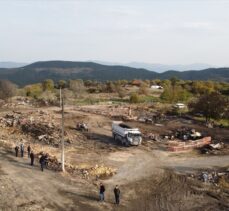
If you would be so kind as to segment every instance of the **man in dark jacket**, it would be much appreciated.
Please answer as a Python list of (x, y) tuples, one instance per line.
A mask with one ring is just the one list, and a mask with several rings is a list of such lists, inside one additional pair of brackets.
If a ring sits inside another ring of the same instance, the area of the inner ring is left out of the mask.
[(115, 201), (118, 206), (120, 202), (120, 193), (121, 193), (119, 188), (117, 184), (116, 187), (114, 189)]
[(105, 191), (105, 187), (101, 182), (100, 184), (99, 197), (100, 201), (104, 201), (105, 197), (104, 196)]
[(34, 160), (35, 154), (34, 156), (33, 150), (30, 154), (31, 162), (31, 166), (35, 165), (34, 164)]
[(44, 169), (45, 163), (45, 157), (43, 153), (42, 156), (41, 156), (39, 161), (41, 166), (41, 171), (45, 170)]
[(19, 147), (17, 145), (15, 148), (15, 154), (17, 158), (18, 156)]
[(28, 158), (29, 158), (31, 153), (31, 149), (30, 145), (28, 145), (27, 150), (28, 154)]
[(48, 168), (48, 164), (49, 156), (47, 152), (44, 157), (44, 159), (45, 167)]
[(24, 144), (22, 143), (21, 142), (20, 147), (21, 157), (25, 156), (24, 155)]

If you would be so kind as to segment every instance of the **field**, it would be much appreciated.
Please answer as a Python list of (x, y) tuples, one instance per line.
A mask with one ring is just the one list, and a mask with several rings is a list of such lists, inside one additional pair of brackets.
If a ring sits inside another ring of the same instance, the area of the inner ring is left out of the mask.
[[(1, 183), (0, 192), (0, 210), (137, 210), (229, 210), (228, 178), (229, 164), (229, 128), (208, 128), (200, 121), (188, 117), (166, 116), (156, 124), (141, 122), (134, 117), (147, 115), (147, 109), (138, 105), (132, 107), (132, 117), (126, 120), (129, 125), (139, 128), (143, 134), (143, 142), (141, 146), (133, 147), (125, 147), (113, 140), (111, 128), (112, 121), (128, 116), (129, 106), (124, 104), (119, 105), (107, 103), (100, 105), (65, 106), (65, 141), (66, 173), (59, 171), (59, 165), (61, 154), (60, 135), (61, 115), (60, 108), (54, 106), (38, 107), (31, 104), (19, 104), (20, 100), (14, 101), (1, 109), (0, 115), (1, 119), (0, 142), (0, 179)], [(156, 141), (148, 137), (149, 134), (155, 134), (162, 137), (181, 127), (186, 127), (199, 131), (206, 136), (211, 136), (213, 140), (224, 142), (224, 148), (213, 154), (202, 154), (199, 149), (182, 152), (171, 152), (167, 150), (167, 140)], [(26, 148), (29, 143), (37, 156), (42, 151), (49, 154), (52, 158), (56, 157), (58, 161), (55, 165), (41, 172), (37, 158), (33, 167), (30, 166), (30, 160), (25, 152), (24, 158), (14, 156), (14, 147), (23, 142)], [(204, 171), (216, 171), (224, 174), (217, 183), (203, 182), (197, 177)], [(116, 184), (120, 185), (121, 195), (121, 203), (118, 207), (114, 203), (113, 189)], [(104, 183), (106, 188), (105, 203), (98, 202), (98, 189), (100, 182)], [(80, 122), (84, 122), (88, 125), (89, 131), (85, 132), (77, 130), (75, 125)], [(48, 136), (43, 136), (44, 130)]]

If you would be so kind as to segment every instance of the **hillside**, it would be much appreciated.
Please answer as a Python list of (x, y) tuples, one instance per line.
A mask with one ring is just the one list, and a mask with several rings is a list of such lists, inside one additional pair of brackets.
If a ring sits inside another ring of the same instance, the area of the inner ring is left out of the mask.
[(128, 80), (137, 79), (169, 79), (172, 77), (177, 77), (181, 79), (188, 80), (210, 80), (229, 81), (229, 68), (212, 68), (199, 71), (187, 71), (183, 72), (175, 71), (169, 71), (162, 73), (158, 73), (150, 71), (140, 68), (135, 68), (124, 66), (116, 66), (102, 65), (97, 63), (91, 62), (81, 62), (59, 61), (49, 61), (45, 62), (36, 62), (27, 66), (19, 68), (6, 69), (0, 68), (0, 79), (7, 79), (19, 85), (24, 85), (43, 81), (43, 80), (48, 78), (57, 81), (62, 79), (66, 80), (71, 79), (79, 79), (98, 80), (102, 81), (111, 80), (119, 80), (124, 79)]

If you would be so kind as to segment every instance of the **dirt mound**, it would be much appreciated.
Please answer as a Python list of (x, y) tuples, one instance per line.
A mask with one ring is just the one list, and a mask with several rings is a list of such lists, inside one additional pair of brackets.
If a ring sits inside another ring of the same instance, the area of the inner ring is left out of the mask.
[[(150, 211), (169, 210), (173, 211), (182, 210), (188, 210), (192, 211), (197, 210), (220, 210), (220, 211), (229, 209), (229, 194), (225, 192), (218, 193), (217, 192), (216, 188), (209, 187), (209, 186), (193, 180), (188, 179), (185, 175), (181, 175), (175, 174), (167, 170), (164, 175), (160, 178), (150, 178), (146, 180), (137, 182), (133, 186), (137, 195), (134, 200), (130, 204), (130, 210), (145, 210)], [(215, 197), (216, 193), (217, 193), (217, 197)]]

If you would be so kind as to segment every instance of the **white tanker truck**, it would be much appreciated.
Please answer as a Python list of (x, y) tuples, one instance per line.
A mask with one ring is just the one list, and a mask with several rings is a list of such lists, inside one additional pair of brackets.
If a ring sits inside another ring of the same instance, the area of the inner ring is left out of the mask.
[(142, 141), (142, 137), (141, 133), (138, 128), (132, 128), (120, 121), (114, 121), (112, 124), (112, 133), (115, 141), (119, 141), (125, 146), (129, 146), (131, 145), (136, 146), (140, 145)]

